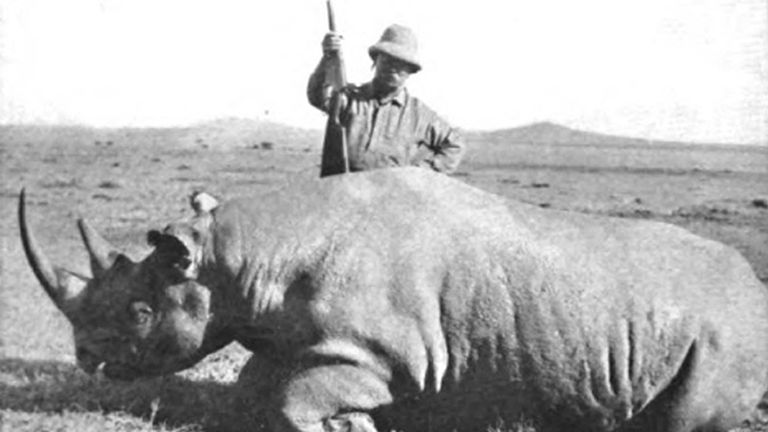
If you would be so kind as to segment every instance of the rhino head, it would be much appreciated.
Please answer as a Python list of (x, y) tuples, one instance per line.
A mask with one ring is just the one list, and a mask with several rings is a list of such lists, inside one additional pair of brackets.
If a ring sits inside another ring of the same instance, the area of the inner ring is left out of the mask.
[[(22, 189), (19, 200), (19, 220), (24, 251), (35, 275), (48, 295), (72, 324), (78, 365), (89, 374), (103, 366), (104, 375), (111, 378), (126, 379), (170, 373), (191, 366), (208, 353), (206, 334), (209, 330), (211, 298), (209, 288), (195, 280), (204, 236), (191, 225), (182, 225), (188, 229), (168, 228), (163, 232), (149, 231), (148, 240), (156, 249), (143, 260), (136, 263), (112, 246), (84, 219), (78, 221), (79, 230), (89, 255), (92, 274), (89, 278), (53, 265), (42, 251), (27, 221), (25, 206), (25, 194)], [(197, 207), (198, 216), (209, 209)]]

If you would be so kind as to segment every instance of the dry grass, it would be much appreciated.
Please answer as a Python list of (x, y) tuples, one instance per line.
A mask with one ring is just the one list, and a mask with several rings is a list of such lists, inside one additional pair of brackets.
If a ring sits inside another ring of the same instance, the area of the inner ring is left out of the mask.
[[(114, 243), (125, 246), (128, 253), (138, 259), (146, 250), (144, 233), (188, 212), (187, 196), (194, 190), (204, 190), (223, 197), (270, 189), (296, 175), (315, 176), (320, 135), (294, 133), (290, 140), (249, 130), (244, 139), (235, 139), (219, 130), (147, 131), (98, 131), (74, 129), (0, 133), (0, 213), (0, 248), (0, 432), (10, 431), (225, 431), (260, 430), (262, 421), (247, 409), (233, 383), (248, 354), (235, 345), (218, 352), (194, 368), (173, 376), (130, 383), (109, 382), (85, 375), (75, 367), (69, 325), (44, 295), (25, 263), (18, 239), (15, 209), (19, 188), (27, 186), (32, 220), (51, 259), (81, 273), (87, 271), (87, 259), (74, 228), (74, 219), (85, 214)], [(634, 149), (629, 153), (606, 148), (513, 146), (502, 143), (484, 147), (477, 143), (459, 178), (486, 190), (544, 206), (585, 212), (668, 220), (741, 249), (764, 280), (768, 280), (768, 210), (751, 204), (768, 198), (768, 152), (653, 151)], [(516, 425), (496, 425), (488, 430), (532, 431), (524, 421)], [(254, 148), (253, 143), (274, 142), (271, 152)], [(768, 422), (741, 431), (768, 431)]]

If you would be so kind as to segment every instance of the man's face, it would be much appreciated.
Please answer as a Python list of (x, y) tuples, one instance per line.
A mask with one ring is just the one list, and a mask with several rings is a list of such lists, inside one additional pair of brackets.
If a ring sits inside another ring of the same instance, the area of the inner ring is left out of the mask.
[(374, 65), (375, 71), (374, 78), (374, 82), (383, 90), (391, 91), (399, 89), (404, 86), (405, 82), (412, 72), (413, 66), (408, 63), (384, 53), (379, 53), (376, 57)]

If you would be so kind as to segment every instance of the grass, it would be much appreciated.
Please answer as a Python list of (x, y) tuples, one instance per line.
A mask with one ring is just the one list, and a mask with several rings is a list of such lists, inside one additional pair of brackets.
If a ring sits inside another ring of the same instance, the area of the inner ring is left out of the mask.
[(244, 393), (234, 385), (235, 376), (249, 354), (238, 347), (232, 346), (212, 356), (197, 367), (179, 374), (127, 383), (111, 381), (97, 376), (89, 376), (70, 363), (42, 360), (0, 358), (0, 431), (28, 432), (37, 431), (112, 431), (116, 432), (135, 431), (224, 431), (255, 430), (261, 426), (256, 419), (250, 417), (241, 397)]
[(201, 431), (202, 429), (196, 426), (176, 428), (172, 427), (167, 427), (163, 424), (154, 425), (123, 413), (82, 413), (66, 411), (57, 415), (34, 413), (14, 412), (0, 413), (0, 424), (7, 426), (7, 430), (52, 431), (102, 432), (107, 430), (125, 432), (145, 432), (149, 431), (168, 432), (184, 432)]
[[(67, 323), (39, 288), (20, 251), (14, 203), (21, 185), (29, 187), (31, 210), (41, 240), (53, 261), (81, 271), (87, 262), (74, 225), (75, 217), (87, 216), (112, 242), (128, 249), (129, 255), (145, 250), (144, 233), (189, 212), (186, 196), (197, 188), (224, 197), (270, 189), (292, 171), (315, 176), (321, 140), (297, 143), (290, 149), (281, 148), (286, 139), (275, 139), (275, 151), (259, 152), (243, 147), (201, 149), (170, 145), (160, 136), (146, 130), (142, 136), (121, 135), (112, 148), (92, 146), (95, 136), (88, 139), (51, 134), (50, 144), (44, 138), (30, 138), (0, 146), (7, 167), (0, 193), (0, 409), (0, 432), (59, 431), (63, 432), (102, 431), (224, 432), (262, 429), (262, 421), (247, 403), (246, 394), (233, 383), (249, 353), (234, 345), (207, 358), (193, 369), (171, 376), (128, 383), (113, 382), (86, 375), (74, 366), (72, 339)], [(610, 148), (567, 148), (498, 145), (471, 146), (467, 162), (462, 167), (461, 179), (483, 189), (525, 201), (591, 213), (631, 212), (676, 223), (740, 248), (763, 277), (768, 277), (768, 226), (765, 221), (766, 177), (722, 174), (724, 167), (753, 173), (766, 159), (741, 152), (666, 151), (634, 150), (630, 161), (626, 150)], [(708, 219), (709, 212), (687, 212), (696, 217), (677, 216), (675, 209), (704, 209), (703, 204), (738, 210), (718, 213), (717, 221)], [(491, 424), (487, 431), (530, 432), (534, 429), (522, 421), (517, 424)], [(739, 432), (768, 432), (768, 417)], [(687, 170), (694, 166), (708, 166), (716, 175)], [(615, 200), (610, 196), (631, 197), (629, 204)], [(619, 169), (628, 161), (634, 164), (633, 170)], [(139, 142), (158, 142), (164, 145), (144, 145)], [(266, 135), (254, 142), (274, 139)]]

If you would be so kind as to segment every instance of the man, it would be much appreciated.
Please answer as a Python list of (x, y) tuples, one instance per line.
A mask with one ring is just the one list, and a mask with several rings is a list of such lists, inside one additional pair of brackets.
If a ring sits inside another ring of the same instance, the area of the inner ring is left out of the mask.
[(341, 36), (335, 33), (328, 33), (323, 40), (323, 56), (318, 66), (310, 77), (307, 91), (309, 103), (330, 115), (337, 116), (345, 136), (327, 133), (322, 158), (321, 177), (345, 172), (342, 146), (346, 140), (350, 171), (361, 171), (387, 167), (416, 165), (447, 173), (455, 171), (464, 153), (465, 148), (457, 132), (431, 109), (418, 99), (409, 94), (405, 87), (408, 77), (422, 68), (417, 55), (417, 42), (414, 34), (409, 28), (395, 24), (386, 29), (378, 42), (369, 48), (369, 54), (373, 61), (374, 75), (372, 81), (359, 86), (349, 85), (337, 92), (331, 88), (326, 77), (327, 65), (340, 50)]

